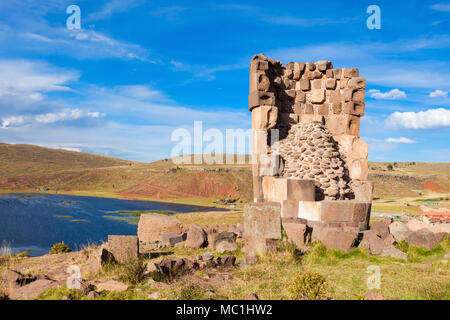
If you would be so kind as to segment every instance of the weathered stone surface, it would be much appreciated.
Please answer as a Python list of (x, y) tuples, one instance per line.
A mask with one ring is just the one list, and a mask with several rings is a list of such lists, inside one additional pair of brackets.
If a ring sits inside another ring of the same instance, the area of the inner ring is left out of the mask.
[(116, 291), (120, 292), (125, 291), (129, 288), (128, 287), (126, 284), (114, 280), (110, 280), (110, 281), (100, 283), (96, 285), (98, 291)]
[(386, 257), (390, 257), (407, 260), (409, 255), (403, 252), (399, 249), (392, 245), (388, 245), (384, 247), (381, 253), (381, 256)]
[(329, 115), (325, 117), (326, 121), (325, 122), (326, 126), (330, 132), (333, 136), (338, 135), (350, 135), (359, 136), (360, 122), (360, 118), (357, 116), (345, 114), (340, 115)]
[(207, 235), (206, 233), (201, 226), (197, 224), (194, 224), (189, 227), (188, 233), (187, 231), (186, 247), (191, 248), (200, 248), (206, 245), (207, 243)]
[(380, 255), (383, 250), (385, 246), (383, 239), (378, 236), (376, 231), (374, 230), (369, 230), (364, 232), (363, 233), (363, 237), (361, 242), (359, 246), (363, 248), (367, 248), (370, 252), (371, 254), (376, 255)]
[(217, 258), (217, 264), (224, 267), (232, 267), (234, 266), (236, 261), (236, 257), (234, 256), (225, 256)]
[(108, 235), (108, 248), (114, 257), (117, 262), (123, 263), (129, 260), (137, 259), (139, 254), (139, 245), (137, 236), (117, 235)]
[(277, 123), (278, 115), (278, 108), (274, 106), (266, 106), (264, 105), (259, 107), (252, 110), (252, 129), (264, 129), (269, 130), (275, 127)]
[(281, 239), (281, 216), (280, 211), (281, 207), (279, 203), (268, 202), (266, 203), (249, 203), (244, 206), (244, 239), (245, 245), (244, 249), (247, 254), (250, 255), (267, 252), (268, 248), (267, 243), (267, 239)]
[(296, 222), (283, 222), (282, 224), (283, 228), (285, 231), (289, 241), (292, 242), (298, 247), (304, 246), (309, 241), (308, 237), (307, 226), (304, 224)]
[(370, 216), (371, 203), (343, 200), (339, 201), (327, 200), (322, 201), (299, 201), (299, 218), (305, 219), (309, 221), (320, 221), (336, 225), (352, 227), (356, 230), (362, 231), (367, 229)]
[(3, 278), (4, 278), (6, 289), (10, 290), (13, 289), (26, 285), (38, 279), (34, 276), (24, 275), (21, 273), (17, 271), (13, 270), (7, 270), (5, 273)]
[(424, 228), (413, 232), (407, 236), (405, 240), (410, 244), (416, 246), (424, 248), (428, 250), (430, 250), (439, 245), (439, 241), (436, 238), (433, 232), (429, 231), (429, 230)]
[(171, 233), (178, 234), (182, 233), (182, 225), (180, 221), (174, 217), (153, 213), (147, 213), (140, 216), (138, 227), (138, 236), (139, 240), (144, 242), (161, 241), (163, 236), (161, 235)]
[(434, 225), (426, 223), (422, 221), (416, 220), (412, 219), (414, 220), (409, 220), (407, 223), (407, 227), (412, 231), (416, 231), (424, 228), (434, 233), (436, 233), (445, 232), (450, 234), (450, 223), (438, 224), (434, 224)]
[(248, 98), (250, 111), (254, 110), (253, 109), (253, 108), (265, 105), (268, 106), (274, 106), (275, 104), (275, 96), (273, 92), (254, 91), (249, 94)]
[(329, 228), (325, 228), (320, 234), (319, 239), (326, 247), (337, 250), (340, 250), (344, 252), (349, 252), (355, 243), (358, 236), (358, 232), (348, 232)]
[(355, 200), (358, 201), (364, 202), (371, 203), (373, 199), (373, 194), (374, 186), (372, 182), (370, 181), (365, 181), (353, 180), (351, 183), (351, 188), (355, 197)]
[(41, 280), (37, 280), (30, 283), (26, 285), (16, 289), (9, 294), (10, 299), (35, 299), (40, 294), (45, 291), (57, 286), (57, 282), (52, 280), (42, 279)]
[(406, 223), (400, 222), (393, 222), (388, 226), (390, 234), (394, 237), (397, 242), (400, 242), (406, 239), (407, 236), (412, 232), (409, 228)]
[(90, 271), (90, 272), (95, 273), (99, 272), (104, 266), (111, 263), (115, 263), (116, 261), (113, 255), (113, 254), (103, 247), (100, 247), (91, 252), (88, 259), (88, 263)]
[(350, 78), (359, 77), (359, 72), (358, 68), (344, 68), (343, 71), (343, 76), (347, 78)]
[(325, 100), (325, 90), (321, 89), (314, 89), (311, 94), (310, 101), (312, 103), (316, 104), (320, 104), (324, 102)]
[(161, 240), (164, 245), (171, 246), (173, 247), (185, 241), (186, 241), (186, 233), (178, 234), (170, 233), (168, 234), (164, 234), (161, 236)]
[[(294, 178), (288, 178), (267, 176), (263, 178), (263, 192), (265, 201), (276, 202), (282, 204), (284, 200), (292, 200), (295, 207), (299, 207), (294, 203), (300, 200), (307, 201), (313, 201), (315, 198), (315, 186), (313, 181)], [(281, 213), (282, 217), (286, 217), (291, 216), (295, 212), (289, 211), (283, 204)]]
[(334, 90), (336, 87), (336, 79), (327, 79), (325, 83), (326, 87), (326, 89)]
[(265, 72), (261, 71), (257, 71), (257, 72), (250, 73), (250, 92), (257, 91), (266, 91), (269, 89), (270, 85), (270, 81)]
[(383, 221), (375, 221), (371, 224), (370, 229), (373, 230), (381, 239), (385, 239), (389, 234), (389, 228), (387, 224)]

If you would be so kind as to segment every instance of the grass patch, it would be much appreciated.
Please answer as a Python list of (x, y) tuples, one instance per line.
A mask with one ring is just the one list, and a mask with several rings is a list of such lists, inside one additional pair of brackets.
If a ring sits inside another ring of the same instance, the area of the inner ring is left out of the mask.
[(139, 221), (139, 218), (137, 217), (133, 217), (127, 218), (123, 217), (109, 216), (103, 216), (103, 218), (108, 219), (124, 222), (125, 222), (131, 225), (137, 225)]
[(416, 199), (412, 201), (419, 202), (437, 202), (442, 201), (445, 199), (442, 197), (438, 198), (434, 198), (422, 199)]

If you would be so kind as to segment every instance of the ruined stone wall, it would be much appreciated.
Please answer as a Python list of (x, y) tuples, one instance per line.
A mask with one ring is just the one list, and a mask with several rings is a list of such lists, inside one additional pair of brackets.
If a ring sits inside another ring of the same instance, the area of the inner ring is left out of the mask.
[[(364, 115), (366, 79), (359, 77), (358, 68), (334, 69), (330, 61), (320, 61), (313, 63), (291, 62), (284, 66), (280, 61), (267, 58), (262, 54), (254, 56), (251, 62), (250, 77), (249, 109), (252, 113), (253, 145), (252, 154), (255, 160), (253, 166), (254, 197), (256, 202), (264, 201), (262, 182), (264, 176), (278, 176), (292, 178), (314, 180), (316, 184), (316, 200), (328, 199), (333, 200), (353, 199), (352, 181), (367, 181), (367, 163), (368, 147), (359, 137), (360, 117)], [(279, 142), (272, 143), (271, 129), (279, 129)], [(276, 166), (275, 159), (269, 156), (279, 152), (281, 160), (280, 167)], [(261, 161), (260, 154), (268, 153), (270, 161)]]

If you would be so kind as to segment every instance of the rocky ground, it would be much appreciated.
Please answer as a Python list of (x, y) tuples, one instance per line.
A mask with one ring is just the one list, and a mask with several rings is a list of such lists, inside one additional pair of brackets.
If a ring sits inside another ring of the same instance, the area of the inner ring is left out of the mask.
[[(0, 260), (0, 287), (2, 299), (235, 299), (288, 299), (292, 297), (288, 288), (296, 276), (310, 270), (323, 274), (329, 283), (326, 299), (450, 299), (449, 238), (443, 227), (437, 229), (413, 219), (407, 223), (397, 222), (388, 224), (384, 221), (373, 222), (370, 230), (363, 232), (350, 250), (337, 250), (325, 247), (320, 241), (296, 246), (286, 237), (277, 243), (277, 247), (266, 255), (249, 260), (242, 251), (242, 225), (201, 226), (197, 224), (181, 225), (182, 231), (181, 235), (165, 234), (163, 241), (155, 241), (139, 244), (139, 255), (134, 259), (123, 259), (123, 251), (108, 243), (98, 247), (88, 247), (80, 251), (34, 257), (3, 256)], [(367, 287), (367, 269), (378, 265), (382, 279), (380, 289), (373, 290)], [(68, 289), (68, 280), (79, 289)], [(80, 271), (80, 281), (76, 280), (76, 270)]]

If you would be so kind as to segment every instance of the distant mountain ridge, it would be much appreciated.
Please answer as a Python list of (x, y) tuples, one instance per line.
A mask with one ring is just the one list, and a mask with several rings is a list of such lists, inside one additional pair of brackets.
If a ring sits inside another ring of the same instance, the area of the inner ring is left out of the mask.
[(135, 162), (110, 157), (80, 152), (49, 148), (34, 145), (22, 144), (10, 144), (0, 143), (0, 176), (15, 176), (25, 174), (34, 174), (51, 173), (68, 170), (119, 166), (128, 165)]
[[(85, 153), (27, 145), (13, 145), (0, 143), (0, 190), (27, 192), (48, 188), (52, 192), (82, 192), (89, 195), (117, 195), (125, 198), (176, 199), (222, 198), (227, 197), (238, 198), (243, 201), (252, 201), (252, 179), (250, 157), (245, 155), (245, 164), (193, 164), (178, 164), (170, 159), (165, 159), (149, 163), (144, 163)], [(374, 181), (374, 197), (418, 197), (431, 191), (444, 194), (450, 191), (450, 163), (400, 162), (369, 162), (369, 180)], [(217, 155), (225, 160), (226, 155)], [(191, 155), (186, 157), (194, 159)]]

